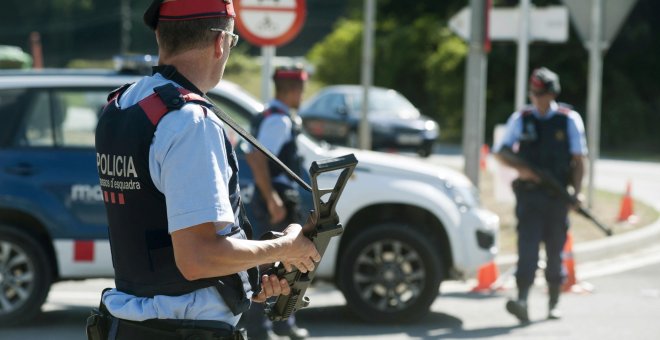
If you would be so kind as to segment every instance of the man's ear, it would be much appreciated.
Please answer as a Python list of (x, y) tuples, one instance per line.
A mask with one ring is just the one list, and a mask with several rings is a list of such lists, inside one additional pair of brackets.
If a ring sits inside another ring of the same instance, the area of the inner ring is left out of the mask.
[(224, 53), (224, 47), (223, 45), (226, 33), (222, 32), (220, 32), (214, 41), (214, 57), (221, 59)]

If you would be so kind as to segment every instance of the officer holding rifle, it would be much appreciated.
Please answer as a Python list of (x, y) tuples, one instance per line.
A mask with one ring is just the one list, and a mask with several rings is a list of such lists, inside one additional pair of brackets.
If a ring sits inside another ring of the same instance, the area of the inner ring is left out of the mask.
[[(321, 257), (314, 244), (303, 234), (300, 224), (289, 224), (280, 238), (263, 241), (249, 241), (250, 228), (241, 204), (235, 153), (225, 134), (224, 125), (211, 111), (213, 105), (202, 97), (220, 81), (231, 50), (239, 40), (233, 32), (235, 12), (231, 0), (154, 0), (144, 15), (145, 23), (154, 30), (159, 50), (159, 65), (151, 76), (112, 92), (99, 122), (96, 137), (97, 158), (122, 159), (130, 170), (122, 173), (99, 170), (107, 211), (116, 288), (104, 292), (100, 311), (88, 319), (88, 337), (94, 339), (238, 339), (242, 337), (235, 327), (242, 313), (248, 309), (251, 302), (264, 302), (268, 297), (290, 293), (289, 282), (274, 275), (257, 276), (256, 266), (281, 261), (287, 270), (312, 271)], [(140, 183), (130, 190), (112, 185), (128, 180)]]
[[(523, 323), (529, 322), (527, 303), (529, 291), (533, 283), (538, 261), (539, 246), (542, 241), (545, 246), (547, 261), (545, 272), (549, 295), (548, 319), (557, 319), (561, 317), (558, 305), (561, 287), (565, 274), (562, 268), (561, 254), (566, 238), (568, 227), (568, 213), (571, 204), (554, 192), (548, 190), (542, 185), (540, 175), (525, 165), (526, 163), (547, 174), (564, 188), (571, 186), (574, 200), (577, 204), (584, 172), (584, 158), (587, 153), (583, 122), (579, 114), (566, 105), (554, 101), (560, 92), (559, 76), (543, 66), (534, 70), (530, 78), (529, 95), (532, 105), (512, 114), (507, 123), (505, 134), (500, 144), (495, 146), (496, 157), (504, 164), (515, 168), (520, 175), (513, 183), (513, 188), (516, 198), (516, 216), (518, 220), (518, 262), (516, 276), (518, 291), (518, 298), (507, 302), (506, 309)], [(513, 154), (524, 161), (519, 163), (507, 156)]]

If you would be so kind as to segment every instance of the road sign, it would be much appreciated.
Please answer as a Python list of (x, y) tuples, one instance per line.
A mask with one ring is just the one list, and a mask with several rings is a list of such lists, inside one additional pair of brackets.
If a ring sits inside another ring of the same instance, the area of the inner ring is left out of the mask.
[[(606, 48), (616, 35), (619, 29), (634, 6), (637, 0), (602, 0), (602, 12), (601, 47)], [(572, 21), (584, 44), (586, 44), (591, 40), (592, 18), (591, 20), (592, 10), (592, 0), (562, 0), (569, 9)]]
[[(568, 36), (568, 11), (566, 7), (562, 6), (550, 6), (538, 8), (531, 6), (529, 21), (529, 41), (567, 42)], [(520, 11), (518, 7), (512, 8), (491, 8), (489, 27), (490, 39), (494, 41), (516, 41), (519, 37), (519, 33)], [(449, 20), (449, 27), (457, 34), (465, 40), (469, 40), (470, 28), (470, 9), (466, 6)]]
[(237, 14), (236, 19), (236, 26), (241, 36), (251, 43), (258, 46), (280, 46), (287, 43), (297, 36), (303, 25), (306, 13), (306, 6), (304, 0), (235, 0), (234, 5)]

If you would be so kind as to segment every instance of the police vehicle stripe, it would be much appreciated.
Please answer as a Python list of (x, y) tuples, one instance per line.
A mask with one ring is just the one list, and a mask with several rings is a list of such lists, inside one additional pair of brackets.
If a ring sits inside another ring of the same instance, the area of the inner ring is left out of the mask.
[(114, 273), (112, 264), (109, 240), (85, 240), (63, 239), (55, 239), (53, 242), (57, 260), (59, 275), (62, 279), (79, 278), (113, 277)]

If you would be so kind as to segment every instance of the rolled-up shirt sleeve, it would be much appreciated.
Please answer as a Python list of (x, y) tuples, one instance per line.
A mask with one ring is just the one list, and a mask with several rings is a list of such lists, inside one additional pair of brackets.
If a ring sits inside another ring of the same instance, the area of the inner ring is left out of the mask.
[(507, 121), (504, 134), (499, 142), (495, 146), (494, 144), (493, 152), (499, 152), (502, 147), (513, 147), (514, 144), (518, 142), (519, 139), (522, 132), (521, 114), (518, 112), (516, 112), (511, 115)]
[(569, 144), (570, 151), (572, 155), (580, 155), (585, 156), (588, 152), (584, 126), (581, 116), (577, 112), (573, 111), (569, 114), (568, 126), (567, 127), (569, 140), (570, 146)]
[(169, 233), (192, 226), (208, 222), (216, 223), (220, 222), (234, 223), (234, 214), (229, 199), (228, 184), (232, 171), (227, 160), (221, 123), (205, 115), (202, 107), (194, 105), (186, 105), (179, 111), (169, 112), (158, 125), (150, 151), (150, 172), (156, 186), (166, 197)]

